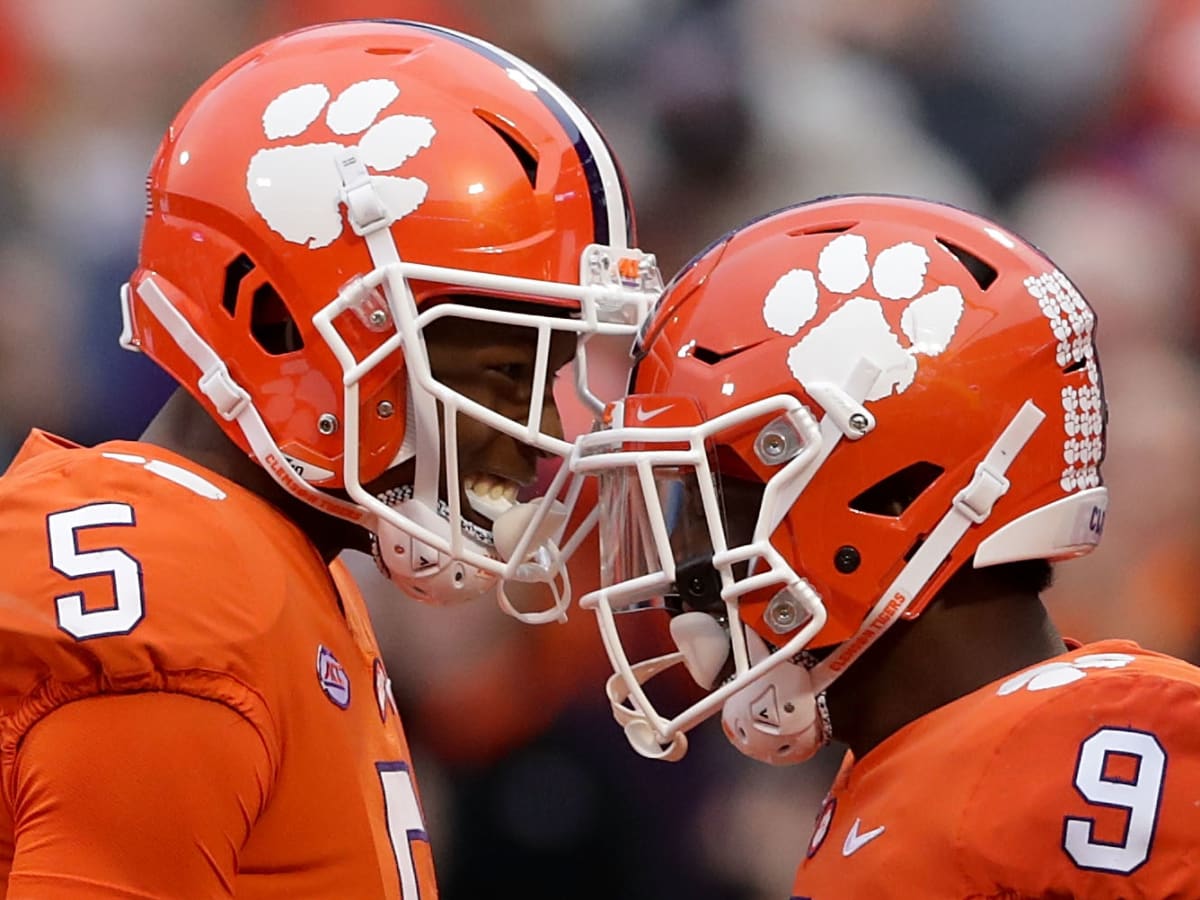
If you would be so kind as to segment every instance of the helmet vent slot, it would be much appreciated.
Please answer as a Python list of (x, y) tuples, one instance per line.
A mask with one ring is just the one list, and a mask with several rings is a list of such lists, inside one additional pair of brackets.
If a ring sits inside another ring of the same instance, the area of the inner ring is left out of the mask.
[(251, 333), (255, 340), (266, 353), (274, 357), (297, 351), (303, 348), (303, 340), (295, 321), (275, 289), (270, 283), (264, 283), (253, 292), (250, 326)]
[(536, 187), (537, 175), (539, 165), (537, 156), (530, 145), (517, 133), (511, 123), (485, 111), (477, 109), (474, 113), (497, 134), (507, 145), (522, 168), (528, 180), (531, 187)]
[(240, 287), (242, 282), (256, 267), (246, 254), (240, 254), (226, 267), (222, 299), (222, 306), (231, 317), (235, 314)]
[(949, 242), (942, 238), (937, 238), (938, 243), (956, 257), (982, 290), (987, 290), (997, 278), (997, 270), (982, 259), (963, 248)]
[(859, 512), (895, 518), (901, 516), (910, 505), (935, 482), (944, 470), (941, 466), (928, 462), (916, 462), (896, 472), (862, 492), (851, 501), (850, 508)]
[(750, 350), (759, 345), (760, 341), (730, 350), (724, 353), (697, 345), (692, 348), (691, 355), (699, 361), (711, 366)]
[(806, 236), (828, 234), (839, 234), (850, 230), (854, 225), (849, 223), (840, 225), (824, 225), (815, 227), (795, 229), (786, 233), (790, 237)]

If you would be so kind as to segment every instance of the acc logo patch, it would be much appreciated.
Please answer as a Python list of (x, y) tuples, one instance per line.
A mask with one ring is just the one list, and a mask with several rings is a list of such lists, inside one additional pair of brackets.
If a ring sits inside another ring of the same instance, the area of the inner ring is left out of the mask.
[(317, 660), (317, 675), (322, 689), (330, 700), (341, 709), (347, 708), (350, 702), (350, 681), (344, 668), (331, 651), (319, 644)]

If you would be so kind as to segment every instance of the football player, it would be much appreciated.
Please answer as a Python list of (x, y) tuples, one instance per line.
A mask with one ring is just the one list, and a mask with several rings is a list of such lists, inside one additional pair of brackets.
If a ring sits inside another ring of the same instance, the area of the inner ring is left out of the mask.
[[(904, 197), (843, 196), (787, 208), (746, 224), (698, 255), (669, 285), (639, 338), (629, 396), (607, 410), (608, 430), (581, 437), (572, 464), (601, 478), (603, 587), (582, 600), (595, 609), (614, 668), (608, 695), (632, 745), (645, 756), (675, 760), (685, 752), (687, 730), (719, 711), (729, 740), (749, 756), (777, 764), (802, 762), (833, 738), (849, 749), (800, 861), (793, 894), (805, 898), (922, 897), (1200, 897), (1200, 859), (1193, 848), (1200, 819), (1200, 670), (1121, 639), (1083, 646), (1059, 636), (1039, 598), (1055, 562), (1088, 553), (1102, 537), (1108, 501), (1100, 475), (1107, 422), (1091, 308), (1053, 262), (1005, 227), (960, 209)], [(675, 647), (649, 659), (627, 652), (633, 610), (662, 610)], [(655, 683), (681, 665), (704, 693), (692, 703), (669, 703)]]
[(227, 64), (194, 94), (171, 125), (150, 169), (145, 225), (136, 269), (123, 292), (124, 345), (153, 357), (181, 385), (138, 441), (84, 447), (35, 431), (0, 482), (0, 773), (0, 895), (11, 897), (222, 897), (433, 898), (437, 893), (408, 751), (362, 599), (334, 557), (347, 547), (369, 551), (404, 593), (436, 604), (492, 595), (522, 620), (556, 620), (571, 596), (562, 566), (588, 516), (571, 514), (579, 493), (565, 470), (540, 472), (545, 493), (531, 498), (540, 461), (568, 453), (552, 398), (555, 376), (574, 356), (577, 386), (589, 402), (585, 344), (592, 339), (628, 340), (660, 286), (652, 259), (633, 249), (633, 227), (622, 174), (592, 122), (568, 96), (528, 64), (479, 39), (419, 23), (363, 21), (313, 27), (270, 40)]

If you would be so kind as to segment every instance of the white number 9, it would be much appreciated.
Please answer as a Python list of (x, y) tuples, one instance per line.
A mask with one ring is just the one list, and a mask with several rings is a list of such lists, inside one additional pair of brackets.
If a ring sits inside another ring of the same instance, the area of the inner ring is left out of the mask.
[[(1126, 874), (1133, 872), (1148, 859), (1157, 822), (1167, 755), (1153, 734), (1106, 726), (1082, 742), (1074, 780), (1075, 787), (1090, 804), (1128, 810), (1124, 839), (1112, 844), (1094, 838), (1095, 819), (1066, 816), (1063, 841), (1066, 852), (1080, 868)], [(1110, 753), (1135, 758), (1136, 772), (1131, 782), (1104, 775)]]

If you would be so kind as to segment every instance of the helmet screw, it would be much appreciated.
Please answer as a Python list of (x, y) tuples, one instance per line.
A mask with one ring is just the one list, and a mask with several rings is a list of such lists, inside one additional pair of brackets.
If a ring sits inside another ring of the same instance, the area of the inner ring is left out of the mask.
[(317, 427), (319, 432), (324, 435), (331, 435), (338, 430), (339, 424), (337, 417), (329, 413), (324, 413), (317, 419)]
[(861, 433), (865, 433), (869, 426), (869, 421), (867, 417), (861, 413), (854, 413), (849, 416), (848, 422), (850, 427), (854, 430)]
[(391, 401), (384, 400), (377, 403), (377, 415), (382, 419), (390, 418), (395, 412), (394, 406)]
[(859, 566), (861, 562), (861, 557), (859, 551), (855, 547), (848, 545), (844, 545), (837, 550), (835, 554), (834, 561), (835, 568), (842, 574), (849, 574), (855, 571)]
[(762, 445), (763, 454), (772, 458), (778, 458), (785, 450), (786, 442), (782, 436), (776, 433), (770, 433), (763, 436)]
[(381, 327), (387, 322), (388, 316), (386, 311), (381, 309), (375, 309), (370, 312), (368, 316), (369, 324), (374, 327)]
[(765, 616), (767, 623), (776, 633), (783, 634), (793, 629), (800, 619), (799, 610), (796, 600), (785, 591), (781, 591), (769, 602)]
[(766, 465), (773, 466), (781, 465), (796, 457), (803, 449), (804, 443), (803, 439), (786, 416), (781, 415), (763, 427), (756, 437), (754, 443), (754, 451), (759, 461)]

